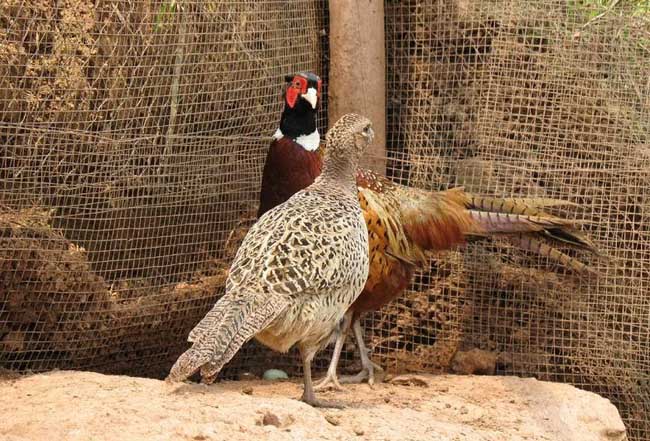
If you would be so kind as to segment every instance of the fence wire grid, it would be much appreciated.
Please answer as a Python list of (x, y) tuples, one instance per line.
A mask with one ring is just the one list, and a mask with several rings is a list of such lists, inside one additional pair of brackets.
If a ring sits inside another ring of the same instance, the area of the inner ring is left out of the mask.
[(288, 11), (284, 2), (121, 1), (70, 1), (59, 2), (3, 1), (0, 10), (0, 98), (1, 106), (0, 203), (3, 207), (0, 219), (0, 365), (12, 369), (41, 371), (56, 368), (88, 368), (102, 371), (162, 375), (185, 345), (184, 336), (220, 295), (228, 263), (225, 246), (229, 234), (255, 207), (263, 159), (282, 107), (281, 90), (285, 73), (300, 70), (320, 71), (325, 7), (318, 1), (293, 1), (294, 11)]
[[(0, 0), (0, 207), (0, 367), (21, 371), (44, 371), (56, 368), (90, 369), (103, 372), (163, 376), (186, 345), (185, 336), (222, 293), (227, 269), (235, 244), (255, 212), (264, 156), (281, 111), (280, 91), (284, 74), (309, 68), (327, 76), (327, 1), (200, 2), (196, 1), (66, 1)], [(387, 73), (387, 175), (398, 182), (435, 191), (459, 185), (483, 195), (560, 198), (573, 203), (559, 214), (580, 221), (606, 257), (578, 256), (599, 272), (598, 277), (576, 277), (545, 259), (495, 241), (435, 255), (401, 298), (365, 320), (366, 337), (375, 360), (392, 372), (463, 372), (478, 348), (496, 372), (571, 383), (610, 398), (619, 408), (633, 440), (650, 439), (650, 190), (650, 7), (643, 2), (590, 0), (497, 0), (474, 2), (459, 0), (385, 1)], [(280, 356), (251, 343), (229, 364), (225, 377), (277, 367), (300, 372), (293, 356)], [(342, 371), (360, 367), (350, 340), (343, 355)], [(329, 360), (325, 352), (316, 364), (323, 368)], [(319, 123), (326, 127), (326, 102)]]

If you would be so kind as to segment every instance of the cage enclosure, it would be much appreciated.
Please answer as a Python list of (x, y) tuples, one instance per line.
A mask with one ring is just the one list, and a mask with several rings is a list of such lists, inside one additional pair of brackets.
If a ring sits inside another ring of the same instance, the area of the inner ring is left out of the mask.
[[(385, 117), (385, 141), (371, 152), (367, 163), (398, 183), (434, 191), (462, 185), (475, 194), (563, 199), (571, 203), (558, 213), (578, 221), (603, 252), (603, 257), (582, 256), (598, 276), (578, 277), (548, 260), (496, 240), (433, 255), (402, 297), (364, 320), (365, 329), (375, 360), (391, 372), (453, 372), (456, 358), (477, 348), (493, 356), (495, 372), (570, 383), (610, 398), (618, 407), (634, 441), (650, 437), (650, 161), (650, 9), (644, 1), (388, 0), (355, 17), (349, 2), (295, 1), (69, 0), (60, 2), (4, 1), (0, 10), (0, 352), (0, 368), (23, 372), (71, 369), (161, 377), (187, 345), (185, 336), (223, 293), (228, 265), (247, 226), (255, 219), (263, 160), (282, 108), (281, 91), (285, 74), (310, 69), (324, 77), (327, 97), (330, 61), (371, 46), (355, 69), (332, 72), (332, 109), (324, 102), (319, 123), (322, 133), (332, 118), (349, 109), (343, 89), (360, 82), (383, 95), (356, 99), (356, 104)], [(222, 374), (228, 378), (276, 367), (298, 374), (294, 355), (281, 356), (250, 342)], [(356, 46), (335, 33), (341, 16), (372, 19), (383, 45), (365, 33)], [(343, 368), (353, 369), (356, 358), (351, 340), (344, 350)], [(322, 353), (317, 366), (325, 367), (330, 354)]]

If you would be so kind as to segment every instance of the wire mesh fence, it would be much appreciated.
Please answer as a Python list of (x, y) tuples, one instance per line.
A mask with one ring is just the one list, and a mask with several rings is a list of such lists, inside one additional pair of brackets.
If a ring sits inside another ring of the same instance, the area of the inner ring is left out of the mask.
[(284, 2), (131, 1), (70, 1), (58, 2), (6, 1), (0, 9), (0, 102), (2, 151), (0, 155), (1, 252), (0, 313), (0, 365), (14, 369), (40, 370), (82, 367), (114, 372), (162, 373), (184, 346), (183, 337), (221, 293), (227, 264), (224, 248), (229, 232), (256, 206), (256, 192), (265, 151), (281, 110), (281, 87), (284, 73), (303, 69), (320, 70), (324, 5), (317, 1), (294, 1), (290, 11)]
[(650, 229), (647, 224), (650, 175), (650, 80), (650, 17), (647, 2), (510, 1), (476, 2), (452, 1), (403, 1), (386, 3), (386, 30), (388, 65), (388, 174), (400, 182), (434, 190), (462, 184), (467, 190), (484, 194), (559, 198), (572, 203), (565, 215), (579, 220), (607, 257), (587, 260), (600, 275), (582, 278), (566, 274), (543, 259), (500, 244), (473, 246), (432, 259), (431, 268), (417, 277), (407, 295), (367, 321), (382, 364), (395, 370), (412, 369), (443, 370), (454, 368), (454, 353), (479, 348), (473, 363), (481, 366), (480, 354), (492, 355), (496, 371), (571, 383), (612, 398), (626, 420), (632, 440), (650, 438), (650, 301), (647, 295), (650, 260)]
[[(161, 376), (185, 347), (186, 334), (222, 293), (233, 242), (255, 211), (263, 157), (281, 112), (280, 88), (285, 74), (306, 68), (323, 73), (327, 62), (327, 2), (303, 0), (292, 2), (70, 1), (47, 4), (22, 0), (0, 2), (0, 138), (4, 147), (0, 155), (0, 367), (21, 370), (72, 368)], [(606, 256), (587, 261), (600, 275), (580, 278), (541, 258), (494, 241), (432, 256), (430, 267), (418, 273), (404, 296), (365, 320), (367, 339), (376, 361), (391, 371), (464, 371), (458, 356), (478, 347), (499, 373), (533, 375), (541, 379), (568, 382), (605, 395), (616, 404), (627, 423), (632, 440), (649, 438), (650, 386), (650, 191), (650, 13), (643, 2), (410, 0), (386, 2), (388, 176), (400, 183), (435, 190), (460, 185), (477, 194), (564, 199), (572, 203), (562, 215), (580, 220)], [(279, 356), (252, 344), (223, 372), (226, 376), (273, 367), (299, 369), (293, 358)], [(359, 366), (351, 341), (344, 354), (344, 370)], [(322, 367), (329, 361), (325, 353), (317, 362)]]

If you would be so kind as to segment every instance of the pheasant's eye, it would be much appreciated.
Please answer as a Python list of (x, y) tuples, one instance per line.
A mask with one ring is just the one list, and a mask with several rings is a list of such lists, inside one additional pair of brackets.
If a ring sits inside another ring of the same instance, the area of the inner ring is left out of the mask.
[(296, 76), (294, 79), (292, 83), (292, 87), (296, 89), (301, 93), (303, 94), (307, 92), (307, 81), (305, 78)]

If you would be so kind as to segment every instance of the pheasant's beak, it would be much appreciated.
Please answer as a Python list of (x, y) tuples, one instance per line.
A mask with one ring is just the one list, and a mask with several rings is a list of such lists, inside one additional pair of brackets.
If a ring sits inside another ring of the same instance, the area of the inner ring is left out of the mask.
[(308, 88), (307, 93), (301, 95), (302, 98), (309, 102), (313, 109), (316, 109), (318, 98), (317, 91), (313, 87), (309, 87), (311, 88)]
[(374, 139), (375, 133), (373, 129), (371, 128), (369, 128), (369, 134), (368, 139), (369, 137), (369, 143), (373, 143), (372, 142)]

